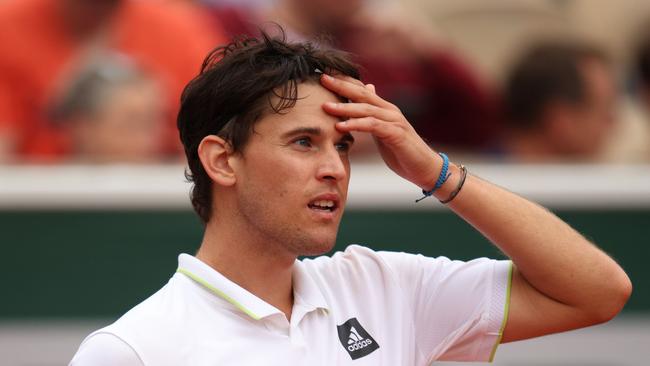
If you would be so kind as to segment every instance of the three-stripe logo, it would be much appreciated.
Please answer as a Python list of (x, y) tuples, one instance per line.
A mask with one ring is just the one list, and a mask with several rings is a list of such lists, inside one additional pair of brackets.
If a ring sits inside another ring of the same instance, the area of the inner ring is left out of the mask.
[(353, 360), (366, 356), (379, 348), (378, 344), (361, 325), (356, 318), (351, 318), (342, 324), (337, 326), (338, 335), (341, 343), (344, 348)]

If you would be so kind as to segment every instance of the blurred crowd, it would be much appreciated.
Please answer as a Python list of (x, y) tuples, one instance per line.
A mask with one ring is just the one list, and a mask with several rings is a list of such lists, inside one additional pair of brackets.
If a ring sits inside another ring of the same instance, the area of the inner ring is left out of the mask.
[[(576, 35), (530, 39), (505, 68), (502, 80), (493, 80), (480, 71), (472, 58), (459, 52), (425, 19), (395, 10), (397, 0), (202, 0), (0, 0), (0, 135), (0, 163), (155, 163), (183, 161), (174, 123), (183, 86), (196, 75), (206, 54), (214, 47), (240, 35), (256, 36), (261, 28), (273, 32), (279, 23), (290, 40), (312, 40), (322, 47), (336, 47), (349, 51), (362, 67), (363, 81), (374, 84), (379, 95), (397, 105), (424, 139), (438, 150), (496, 161), (529, 162), (650, 162), (650, 30), (634, 41), (635, 51), (623, 71), (601, 45)], [(373, 156), (373, 140), (358, 135), (354, 156)]]

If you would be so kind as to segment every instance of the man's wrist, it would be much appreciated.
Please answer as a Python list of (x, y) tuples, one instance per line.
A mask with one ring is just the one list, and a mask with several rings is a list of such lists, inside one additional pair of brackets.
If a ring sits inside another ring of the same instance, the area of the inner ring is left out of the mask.
[(449, 176), (443, 185), (438, 189), (434, 192), (433, 196), (440, 201), (448, 199), (451, 195), (454, 190), (458, 185), (460, 181), (461, 177), (461, 171), (460, 167), (455, 164), (450, 162), (449, 166), (448, 171)]
[(440, 203), (445, 204), (449, 203), (456, 198), (464, 186), (467, 179), (468, 173), (467, 168), (462, 164), (457, 167), (459, 171), (459, 174), (457, 178), (457, 183), (455, 187), (448, 197), (443, 199), (438, 198)]
[[(416, 203), (428, 197), (433, 196), (441, 200), (440, 196), (441, 192), (448, 192), (449, 196), (453, 194), (453, 190), (450, 191), (448, 182), (452, 175), (455, 165), (451, 163), (447, 155), (441, 152), (432, 155), (438, 159), (434, 159), (442, 162), (438, 164), (436, 179), (429, 178), (427, 179), (429, 183), (425, 184), (425, 188), (423, 188), (422, 192), (424, 196), (414, 201), (417, 202)], [(460, 171), (461, 170), (456, 167), (456, 170)]]
[(429, 166), (433, 167), (424, 179), (416, 184), (424, 191), (431, 191), (435, 186), (437, 180), (440, 175), (443, 165), (444, 160), (438, 153), (434, 152), (431, 155), (431, 161)]

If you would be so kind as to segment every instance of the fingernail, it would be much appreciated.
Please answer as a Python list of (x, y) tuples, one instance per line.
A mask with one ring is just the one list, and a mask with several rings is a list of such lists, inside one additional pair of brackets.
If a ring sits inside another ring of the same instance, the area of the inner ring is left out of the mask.
[(323, 74), (323, 78), (327, 80), (331, 80), (333, 79), (330, 75), (326, 74)]
[(343, 126), (347, 125), (347, 121), (340, 121), (342, 122), (337, 122), (338, 125)]
[(326, 102), (325, 105), (331, 108), (336, 108), (338, 107), (338, 103), (332, 102)]

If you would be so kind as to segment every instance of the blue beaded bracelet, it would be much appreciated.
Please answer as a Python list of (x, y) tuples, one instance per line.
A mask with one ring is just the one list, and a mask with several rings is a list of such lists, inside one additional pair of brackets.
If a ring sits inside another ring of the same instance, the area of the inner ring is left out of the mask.
[(433, 193), (443, 185), (451, 175), (451, 173), (448, 173), (449, 164), (449, 160), (446, 154), (442, 153), (437, 153), (442, 157), (443, 161), (443, 165), (438, 178), (434, 186), (430, 191), (422, 190), (424, 196), (420, 198), (415, 200), (416, 203), (424, 199), (433, 195)]

